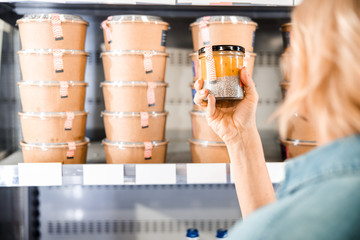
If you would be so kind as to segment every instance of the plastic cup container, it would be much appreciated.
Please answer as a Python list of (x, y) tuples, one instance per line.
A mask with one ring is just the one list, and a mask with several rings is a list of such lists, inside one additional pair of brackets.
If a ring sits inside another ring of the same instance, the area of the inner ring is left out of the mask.
[(196, 103), (195, 105), (194, 99), (196, 92), (195, 88), (194, 87), (194, 83), (190, 83), (190, 85), (192, 92), (192, 98), (193, 106), (193, 110), (198, 111), (202, 111), (202, 110)]
[(257, 24), (247, 17), (239, 16), (207, 16), (199, 18), (194, 22), (190, 25), (192, 33), (193, 47), (194, 51), (198, 51), (200, 49), (205, 46), (203, 37), (204, 35), (203, 31), (200, 26), (203, 23), (206, 27), (204, 32), (208, 32), (210, 42), (208, 43), (211, 45), (239, 45), (244, 47), (246, 51), (253, 52), (254, 47), (255, 35)]
[(44, 163), (59, 162), (63, 164), (86, 164), (87, 151), (89, 142), (89, 139), (86, 139), (82, 141), (75, 142), (76, 149), (71, 152), (74, 154), (68, 153), (72, 151), (69, 148), (69, 143), (33, 143), (19, 142), (22, 149), (23, 157), (25, 163)]
[(316, 141), (306, 141), (289, 139), (285, 139), (283, 140), (279, 140), (281, 141), (281, 145), (282, 160), (285, 160), (290, 158), (294, 158), (310, 151), (317, 147), (318, 145)]
[(191, 60), (192, 66), (193, 78), (193, 82), (197, 81), (197, 80), (201, 79), (201, 70), (199, 56), (197, 51), (190, 53), (189, 56)]
[(230, 160), (226, 145), (222, 142), (215, 142), (203, 141), (192, 139), (189, 140), (191, 153), (193, 163), (230, 163)]
[[(75, 50), (68, 50), (60, 49), (58, 50), (62, 56), (58, 57), (53, 49), (37, 49), (33, 50), (22, 50), (18, 52), (23, 81), (71, 81), (84, 81), (86, 64), (88, 53), (83, 51)], [(60, 58), (63, 63), (63, 67), (55, 67), (54, 62), (58, 60)]]
[(117, 15), (108, 17), (107, 20), (103, 21), (102, 25), (104, 37), (105, 47), (107, 51), (116, 50), (127, 50), (131, 49), (142, 50), (146, 50), (165, 51), (166, 47), (166, 40), (167, 32), (169, 28), (169, 24), (165, 22), (159, 17), (155, 16), (137, 15)]
[(150, 86), (148, 82), (140, 82), (136, 81), (130, 82), (113, 82), (107, 81), (100, 84), (102, 85), (106, 111), (115, 112), (160, 112), (164, 111), (166, 92), (167, 83), (159, 82), (154, 82), (153, 94), (154, 98), (153, 104), (148, 94)]
[(60, 82), (33, 82), (28, 81), (24, 82), (18, 82), (22, 107), (24, 112), (66, 112), (83, 111), (84, 107), (87, 83), (81, 82), (67, 82), (67, 92), (66, 97), (61, 97), (61, 90), (62, 86)]
[(146, 116), (144, 118), (142, 113), (132, 112), (133, 113), (115, 112), (108, 112), (106, 111), (101, 114), (103, 115), (106, 135), (107, 139), (111, 141), (124, 142), (134, 142), (157, 141), (161, 141), (165, 139), (165, 128), (166, 124), (167, 112), (157, 112), (145, 113)]
[(84, 50), (86, 34), (88, 23), (79, 16), (63, 14), (29, 14), (16, 21), (19, 27), (22, 49), (63, 49)]
[(285, 50), (290, 47), (291, 37), (292, 27), (292, 23), (285, 23), (287, 24), (283, 24), (281, 27), (283, 42), (284, 50)]
[[(153, 55), (149, 56), (146, 55), (147, 51), (138, 50), (130, 50), (126, 51), (111, 51), (102, 53), (102, 58), (105, 76), (105, 81), (147, 81), (160, 82), (164, 81), (165, 77), (166, 62), (168, 54), (164, 52), (148, 51)], [(151, 61), (152, 67), (149, 69), (145, 68), (147, 61)]]
[(206, 119), (206, 113), (202, 111), (192, 111), (191, 114), (192, 124), (193, 138), (197, 140), (207, 141), (214, 142), (222, 142), (222, 140), (211, 128), (208, 124), (207, 120)]
[(69, 121), (69, 116), (65, 113), (19, 113), (22, 128), (23, 140), (28, 143), (58, 143), (79, 141), (85, 138), (86, 123), (88, 112), (73, 112), (73, 119)]
[(152, 146), (151, 151), (146, 152), (146, 147), (145, 143), (141, 142), (115, 142), (105, 139), (103, 141), (105, 152), (106, 162), (110, 164), (137, 164), (165, 163), (166, 158), (167, 146), (168, 142), (167, 140), (155, 142), (150, 142)]

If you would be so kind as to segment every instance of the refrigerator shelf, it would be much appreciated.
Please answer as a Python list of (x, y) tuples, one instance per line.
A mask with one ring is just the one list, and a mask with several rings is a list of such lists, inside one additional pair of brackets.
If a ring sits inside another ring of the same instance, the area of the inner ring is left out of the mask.
[[(94, 164), (72, 165), (63, 165), (59, 163), (31, 163), (29, 164), (19, 163), (16, 165), (0, 165), (0, 187), (6, 187), (29, 186), (58, 186), (81, 185), (173, 185), (196, 184), (233, 184), (230, 164), (221, 163), (215, 164), (195, 164), (191, 163), (167, 164)], [(266, 163), (273, 185), (282, 181), (284, 177), (284, 163), (278, 162)]]

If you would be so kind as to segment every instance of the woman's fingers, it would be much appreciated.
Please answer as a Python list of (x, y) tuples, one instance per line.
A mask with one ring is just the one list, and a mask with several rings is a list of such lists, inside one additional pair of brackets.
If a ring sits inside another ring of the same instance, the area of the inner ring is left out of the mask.
[(209, 94), (208, 97), (208, 103), (206, 111), (207, 112), (207, 116), (210, 117), (210, 118), (214, 116), (216, 109), (216, 101), (215, 97), (211, 94)]
[(198, 91), (203, 88), (203, 81), (204, 80), (200, 79), (196, 81), (194, 85), (195, 90)]
[(195, 95), (194, 100), (195, 104), (196, 104), (201, 107), (205, 110), (204, 108), (208, 107), (207, 106), (207, 102), (204, 101), (204, 100), (208, 95), (208, 90), (206, 89), (200, 89), (202, 90), (198, 90)]
[(206, 89), (202, 89), (203, 87), (203, 81), (201, 78), (194, 83), (194, 87), (196, 91), (196, 93), (194, 97), (194, 103), (203, 108), (203, 111), (205, 107), (206, 109), (207, 103), (203, 100), (207, 97), (208, 93), (208, 90)]
[(246, 67), (244, 67), (240, 69), (240, 81), (243, 83), (244, 87), (245, 95), (245, 99), (250, 100), (254, 102), (257, 102), (258, 100), (258, 94), (256, 90), (255, 83), (248, 73)]

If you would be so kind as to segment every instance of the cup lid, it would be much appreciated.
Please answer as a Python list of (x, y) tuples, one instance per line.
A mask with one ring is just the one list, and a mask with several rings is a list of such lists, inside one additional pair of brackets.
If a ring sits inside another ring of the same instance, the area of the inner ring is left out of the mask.
[[(27, 14), (22, 18), (19, 20), (51, 20), (51, 15), (53, 14)], [(59, 15), (60, 16), (60, 20), (65, 21), (65, 20), (80, 21), (84, 21), (82, 17), (76, 15), (62, 14), (56, 14)], [(53, 13), (55, 14), (57, 13)]]
[(251, 18), (244, 16), (221, 16), (217, 15), (219, 16), (207, 16), (201, 17), (196, 19), (195, 23), (200, 23), (204, 18), (208, 18), (207, 22), (224, 22), (241, 23), (254, 23)]
[(161, 23), (165, 23), (162, 19), (161, 17), (148, 15), (116, 15), (110, 17), (109, 22), (119, 22), (117, 23), (124, 22), (133, 22), (156, 23), (154, 24)]

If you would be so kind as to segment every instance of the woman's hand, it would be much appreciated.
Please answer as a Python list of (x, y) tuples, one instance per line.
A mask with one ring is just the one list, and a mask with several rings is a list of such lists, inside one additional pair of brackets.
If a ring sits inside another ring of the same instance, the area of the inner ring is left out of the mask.
[[(245, 96), (243, 100), (234, 104), (230, 102), (227, 107), (223, 102), (219, 101), (217, 105), (214, 96), (210, 94), (207, 89), (202, 89), (203, 85), (203, 80), (198, 80), (195, 84), (196, 94), (194, 100), (200, 107), (207, 112), (207, 120), (212, 129), (219, 135), (226, 144), (230, 158), (235, 185), (243, 218), (255, 210), (276, 200), (271, 181), (267, 170), (260, 136), (256, 128), (256, 112), (258, 97), (254, 82), (247, 73), (246, 68), (242, 68), (240, 72), (240, 79), (244, 86)], [(207, 96), (209, 101), (203, 101)]]
[[(227, 145), (237, 142), (244, 132), (252, 128), (256, 128), (256, 109), (259, 96), (258, 96), (253, 79), (249, 76), (245, 67), (240, 69), (240, 80), (244, 86), (245, 95), (244, 99), (229, 107), (219, 102), (217, 106), (215, 98), (207, 89), (203, 89), (203, 80), (198, 80), (194, 86), (197, 91), (193, 101), (202, 108), (206, 112), (207, 120), (209, 125)], [(207, 96), (209, 101), (203, 101)]]

